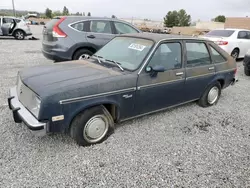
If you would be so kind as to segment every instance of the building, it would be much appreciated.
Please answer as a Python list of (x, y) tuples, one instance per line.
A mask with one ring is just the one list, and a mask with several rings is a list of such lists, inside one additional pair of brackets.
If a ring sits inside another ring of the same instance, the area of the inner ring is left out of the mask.
[(227, 17), (226, 20), (225, 24), (225, 28), (232, 28), (245, 29), (249, 29), (250, 31), (250, 18), (246, 17)]
[(205, 21), (207, 22), (203, 21), (200, 21), (196, 22), (196, 29), (204, 29), (209, 30), (220, 29), (224, 29), (225, 24), (221, 22)]

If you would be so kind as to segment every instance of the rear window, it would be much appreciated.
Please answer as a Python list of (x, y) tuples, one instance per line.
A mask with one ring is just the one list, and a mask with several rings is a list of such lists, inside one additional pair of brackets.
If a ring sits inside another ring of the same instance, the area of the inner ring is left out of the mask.
[(46, 26), (48, 29), (52, 29), (56, 23), (61, 19), (59, 18), (53, 18), (51, 21), (47, 22)]
[(205, 35), (208, 36), (214, 36), (225, 37), (229, 37), (236, 31), (232, 30), (214, 30), (209, 32)]

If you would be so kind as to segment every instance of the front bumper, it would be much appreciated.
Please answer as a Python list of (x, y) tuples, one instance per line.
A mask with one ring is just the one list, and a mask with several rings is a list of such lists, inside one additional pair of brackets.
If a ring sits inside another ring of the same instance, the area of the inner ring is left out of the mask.
[(13, 114), (14, 121), (17, 123), (21, 123), (24, 122), (24, 123), (34, 134), (38, 136), (42, 136), (46, 135), (47, 131), (47, 123), (41, 122), (40, 122), (23, 106), (18, 99), (17, 90), (16, 86), (10, 89), (10, 96), (8, 99), (8, 105)]

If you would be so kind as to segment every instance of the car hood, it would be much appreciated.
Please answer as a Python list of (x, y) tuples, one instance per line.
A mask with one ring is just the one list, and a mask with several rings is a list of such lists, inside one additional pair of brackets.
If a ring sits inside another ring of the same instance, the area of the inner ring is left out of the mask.
[(92, 83), (101, 79), (102, 80), (104, 79), (121, 75), (121, 73), (97, 64), (83, 60), (79, 60), (77, 61), (69, 61), (61, 63), (57, 63), (50, 65), (37, 66), (33, 67), (27, 68), (20, 72), (20, 76), (24, 84), (26, 85), (36, 93), (41, 96), (41, 95), (45, 95), (52, 91), (57, 91), (69, 86), (72, 88), (76, 84), (79, 88), (79, 85), (83, 85), (83, 83), (91, 82)]

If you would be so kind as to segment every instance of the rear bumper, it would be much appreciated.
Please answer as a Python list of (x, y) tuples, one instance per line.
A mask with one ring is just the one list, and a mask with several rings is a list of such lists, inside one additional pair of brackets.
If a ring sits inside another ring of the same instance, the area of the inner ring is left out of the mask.
[(46, 135), (48, 126), (48, 124), (43, 122), (39, 122), (24, 106), (20, 103), (18, 99), (16, 87), (14, 87), (10, 89), (10, 96), (8, 99), (8, 105), (13, 114), (14, 121), (17, 123), (21, 123), (23, 122), (33, 133), (34, 134), (38, 136), (42, 136)]
[(56, 61), (69, 61), (70, 59), (65, 58), (59, 55), (61, 54), (53, 52), (48, 52), (42, 49), (42, 52), (44, 56), (48, 59)]

